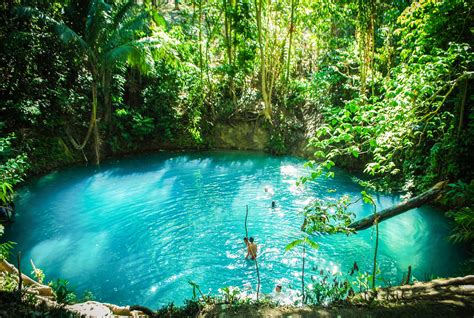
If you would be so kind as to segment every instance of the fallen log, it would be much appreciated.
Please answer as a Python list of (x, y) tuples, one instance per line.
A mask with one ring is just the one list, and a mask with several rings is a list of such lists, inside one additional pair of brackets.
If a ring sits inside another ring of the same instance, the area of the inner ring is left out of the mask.
[(379, 223), (400, 214), (410, 210), (421, 206), (438, 198), (445, 188), (447, 181), (442, 181), (433, 186), (433, 187), (417, 196), (410, 199), (395, 206), (388, 208), (364, 218), (356, 221), (349, 225), (349, 227), (357, 231), (364, 230), (371, 227), (374, 223), (375, 218), (378, 218)]

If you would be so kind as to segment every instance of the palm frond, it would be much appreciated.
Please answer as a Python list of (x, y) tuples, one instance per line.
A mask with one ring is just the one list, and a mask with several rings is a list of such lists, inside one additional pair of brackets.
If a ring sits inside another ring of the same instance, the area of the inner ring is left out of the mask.
[(116, 30), (119, 26), (126, 18), (127, 14), (128, 16), (132, 10), (136, 5), (135, 0), (130, 0), (126, 2), (125, 2), (117, 11), (113, 17), (113, 19), (112, 30)]
[(56, 25), (55, 24), (54, 28), (60, 39), (63, 43), (68, 44), (75, 44), (85, 51), (88, 52), (90, 51), (90, 46), (74, 31), (63, 23), (60, 23)]
[(173, 55), (175, 54), (165, 37), (145, 37), (140, 39), (131, 41), (118, 46), (105, 53), (102, 60), (104, 65), (113, 66), (113, 63), (120, 61), (126, 62), (133, 67), (137, 67), (143, 71), (146, 72), (150, 71), (154, 65), (155, 61), (164, 57)]
[(73, 30), (62, 22), (63, 21), (58, 21), (46, 14), (35, 8), (31, 7), (20, 7), (15, 10), (15, 12), (18, 16), (28, 18), (32, 18), (34, 17), (41, 20), (52, 28), (58, 36), (61, 41), (66, 44), (71, 44), (75, 45), (86, 52), (89, 52), (90, 47), (84, 40), (84, 39)]
[(304, 243), (304, 239), (297, 239), (290, 243), (285, 247), (285, 251), (289, 251), (298, 246), (302, 245)]
[(118, 45), (131, 41), (135, 39), (138, 32), (143, 32), (148, 35), (150, 32), (149, 28), (150, 16), (148, 12), (142, 12), (141, 14), (135, 15), (131, 18), (122, 20), (117, 26), (117, 27), (113, 29), (111, 34), (105, 46), (111, 48)]
[(113, 9), (111, 5), (108, 4), (102, 0), (93, 0), (86, 20), (86, 41), (91, 44), (92, 47), (98, 47), (107, 36), (107, 34), (111, 31), (110, 27), (112, 18), (111, 15)]
[(304, 237), (306, 238), (304, 239), (306, 244), (310, 246), (310, 247), (314, 249), (318, 249), (319, 247), (319, 245), (308, 237)]
[(150, 60), (145, 57), (150, 54), (143, 49), (137, 46), (132, 43), (127, 43), (113, 49), (108, 52), (103, 56), (102, 61), (103, 65), (109, 68), (113, 67), (116, 63), (125, 62), (132, 66), (140, 68), (141, 70), (148, 71), (152, 67), (153, 61), (148, 61)]
[(304, 245), (303, 246), (309, 245), (308, 246), (314, 249), (318, 249), (319, 247), (319, 245), (308, 237), (305, 237), (301, 239), (297, 239), (290, 243), (285, 247), (285, 251), (288, 251), (298, 246)]

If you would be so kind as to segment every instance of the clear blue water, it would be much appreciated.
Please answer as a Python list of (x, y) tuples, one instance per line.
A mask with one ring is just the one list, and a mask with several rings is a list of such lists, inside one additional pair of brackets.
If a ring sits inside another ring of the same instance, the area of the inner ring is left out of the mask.
[[(256, 278), (253, 263), (244, 259), (245, 249), (243, 242), (246, 205), (249, 206), (248, 230), (259, 245), (259, 261), (263, 293), (269, 293), (277, 282), (297, 290), (300, 285), (300, 250), (284, 253), (284, 247), (298, 236), (302, 221), (301, 210), (312, 197), (331, 198), (345, 194), (358, 199), (360, 188), (347, 173), (338, 170), (334, 179), (324, 179), (305, 189), (296, 188), (295, 180), (305, 174), (304, 161), (293, 157), (275, 157), (264, 154), (242, 152), (204, 153), (162, 153), (107, 162), (100, 167), (78, 167), (61, 170), (32, 181), (20, 190), (16, 201), (17, 215), (16, 222), (7, 228), (5, 239), (18, 242), (16, 250), (22, 250), (24, 266), (29, 266), (29, 258), (45, 271), (47, 280), (62, 278), (69, 280), (79, 294), (85, 290), (92, 291), (98, 300), (119, 304), (141, 304), (155, 308), (173, 301), (179, 303), (193, 295), (188, 280), (196, 281), (205, 292), (217, 293), (218, 287), (255, 285)], [(422, 279), (427, 275), (449, 276), (455, 273), (462, 258), (461, 252), (447, 241), (448, 225), (441, 212), (425, 206), (403, 214), (381, 224), (379, 258), (384, 278), (398, 284), (409, 265), (413, 266), (415, 278)], [(317, 251), (311, 251), (308, 257), (310, 265), (329, 270), (347, 272), (356, 260), (361, 270), (371, 271), (374, 243), (370, 229), (349, 237), (339, 235), (316, 238), (322, 247)], [(399, 202), (398, 196), (376, 195), (378, 211)], [(371, 207), (358, 203), (352, 209), (360, 217), (371, 213)], [(278, 208), (271, 209), (271, 200), (277, 201)], [(273, 197), (264, 191), (265, 187), (272, 189)]]

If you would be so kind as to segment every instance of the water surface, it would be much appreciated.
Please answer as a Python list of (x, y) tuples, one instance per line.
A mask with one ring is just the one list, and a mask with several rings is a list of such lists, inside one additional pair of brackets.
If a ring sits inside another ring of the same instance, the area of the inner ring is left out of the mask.
[[(18, 242), (17, 249), (22, 251), (24, 265), (32, 258), (36, 265), (44, 270), (47, 279), (64, 278), (71, 282), (79, 294), (85, 290), (91, 291), (98, 300), (119, 304), (139, 304), (155, 308), (173, 301), (178, 304), (193, 295), (188, 280), (194, 280), (206, 292), (217, 293), (217, 289), (226, 286), (255, 287), (256, 278), (253, 263), (244, 259), (245, 249), (242, 240), (245, 234), (244, 223), (247, 204), (249, 208), (248, 229), (259, 245), (259, 261), (263, 293), (270, 293), (277, 282), (288, 288), (299, 289), (301, 260), (299, 249), (285, 253), (284, 247), (298, 236), (302, 221), (301, 210), (313, 198), (334, 198), (345, 194), (358, 199), (361, 189), (345, 172), (337, 171), (335, 179), (322, 179), (306, 189), (297, 188), (295, 180), (306, 173), (303, 160), (291, 157), (275, 157), (264, 154), (243, 152), (162, 153), (105, 162), (101, 167), (78, 167), (65, 169), (32, 181), (19, 191), (16, 202), (17, 221), (6, 229), (6, 239)], [(379, 260), (384, 279), (398, 284), (408, 266), (412, 264), (414, 276), (422, 280), (428, 275), (450, 276), (455, 273), (461, 259), (460, 251), (447, 242), (448, 224), (442, 213), (429, 207), (422, 207), (380, 224)], [(348, 237), (343, 235), (317, 238), (321, 248), (308, 254), (310, 265), (334, 272), (347, 272), (356, 260), (361, 270), (371, 271), (374, 243), (370, 229)], [(399, 202), (398, 196), (376, 195), (377, 209), (381, 210)], [(360, 217), (371, 214), (371, 207), (358, 203), (351, 209)], [(271, 209), (272, 200), (277, 201), (277, 208)]]

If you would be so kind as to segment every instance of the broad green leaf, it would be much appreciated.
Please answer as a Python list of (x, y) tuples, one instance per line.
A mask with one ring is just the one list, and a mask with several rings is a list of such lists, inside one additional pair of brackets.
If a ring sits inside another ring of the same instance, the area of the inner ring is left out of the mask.
[(298, 239), (290, 243), (285, 247), (285, 251), (289, 251), (294, 248), (304, 243), (305, 243), (304, 239)]

